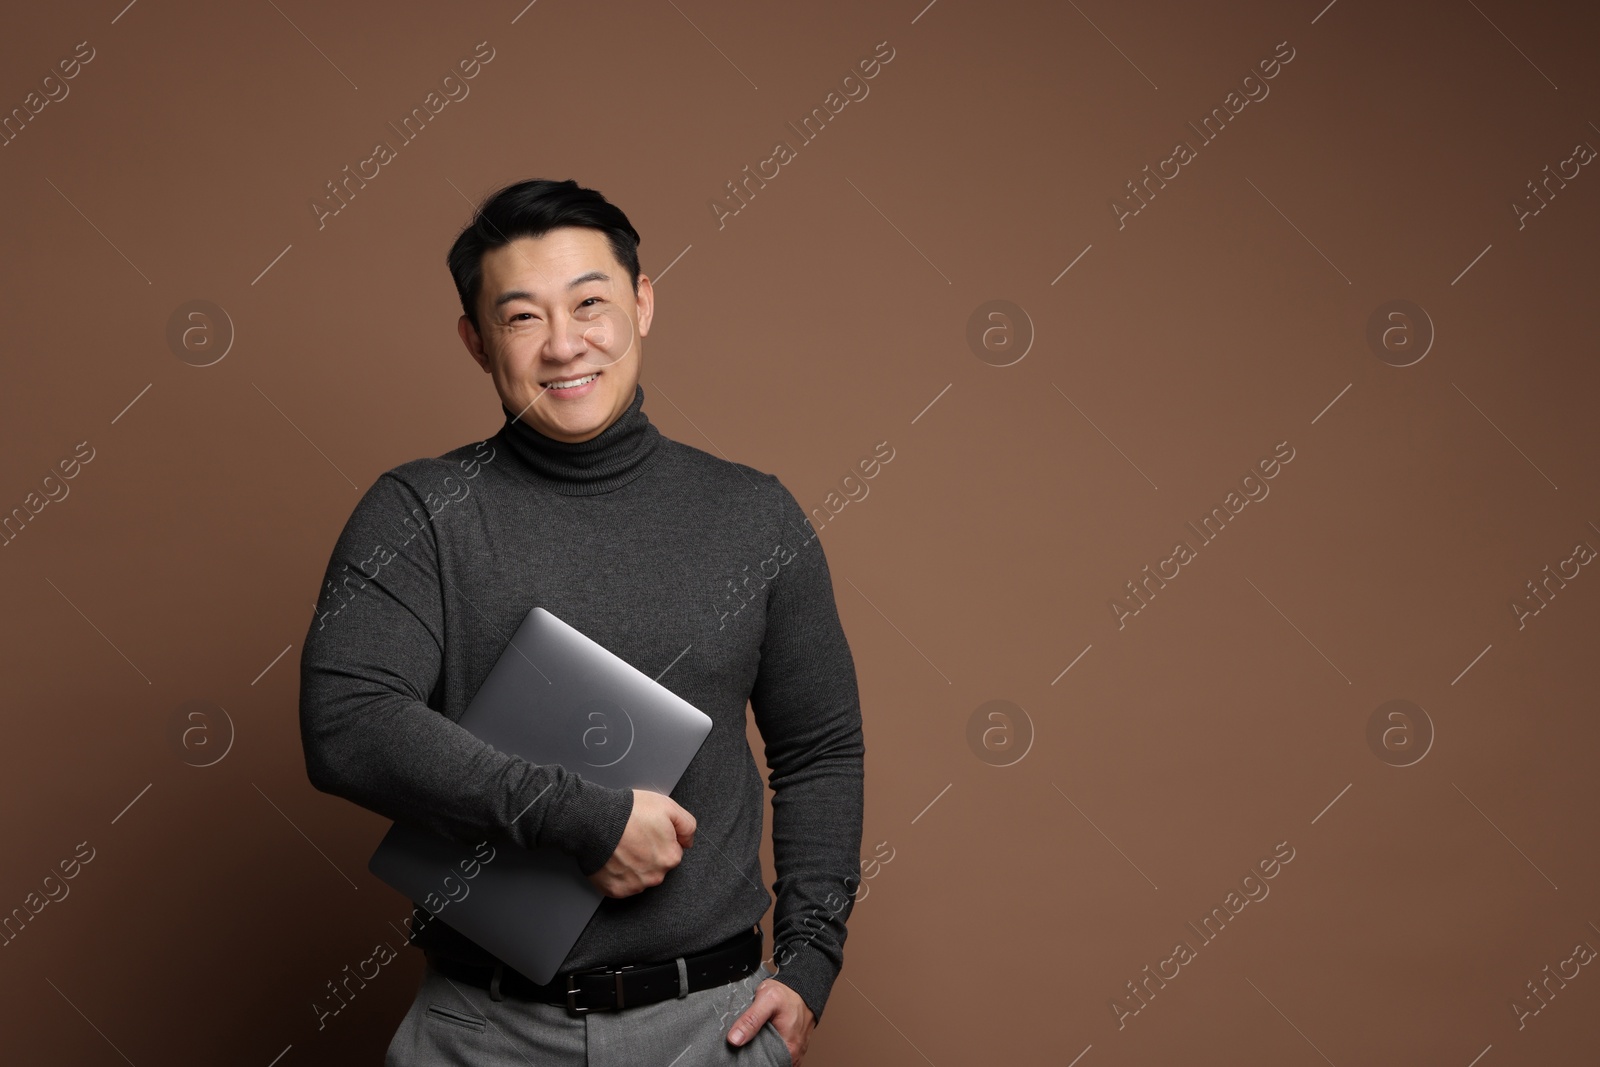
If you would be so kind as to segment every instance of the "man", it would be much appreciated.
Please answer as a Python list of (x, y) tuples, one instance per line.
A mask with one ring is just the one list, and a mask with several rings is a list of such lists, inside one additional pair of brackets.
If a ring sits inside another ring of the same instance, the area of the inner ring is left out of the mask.
[[(854, 663), (838, 618), (824, 552), (802, 509), (778, 478), (661, 436), (642, 411), (642, 342), (653, 320), (654, 288), (637, 263), (638, 234), (618, 208), (577, 183), (533, 180), (506, 187), (485, 200), (446, 257), (463, 307), (458, 333), (474, 361), (492, 378), (506, 422), (490, 439), (386, 471), (361, 498), (337, 542), (303, 653), (300, 714), (309, 781), (384, 816), (467, 841), (562, 848), (606, 896), (552, 984), (540, 987), (446, 925), (427, 916), (411, 938), (429, 960), (415, 1000), (389, 1046), (386, 1064), (487, 1063), (659, 1064), (800, 1063), (838, 972), (859, 873), (864, 749)], [(707, 713), (714, 727), (671, 795), (602, 787), (559, 765), (536, 765), (489, 747), (456, 723), (527, 611), (539, 604)], [(773, 797), (775, 969), (762, 961), (759, 921), (771, 903), (759, 865), (764, 789), (745, 734), (747, 701), (762, 737)], [(589, 1002), (574, 1006), (565, 993), (578, 984)], [(612, 988), (629, 990), (618, 1010)]]

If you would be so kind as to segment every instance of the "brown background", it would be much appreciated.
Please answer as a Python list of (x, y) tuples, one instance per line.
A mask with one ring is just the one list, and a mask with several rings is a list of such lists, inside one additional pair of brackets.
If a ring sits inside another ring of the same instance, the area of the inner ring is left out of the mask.
[[(12, 109), (83, 39), (96, 56), (0, 154), (6, 307), (0, 508), (17, 507), (82, 440), (95, 457), (0, 553), (6, 702), (0, 913), (19, 906), (82, 841), (96, 856), (0, 953), (0, 1033), (9, 1063), (375, 1064), (412, 995), (422, 959), (408, 950), (319, 1032), (311, 1002), (393, 930), (407, 903), (364, 871), (385, 820), (308, 786), (296, 727), (297, 659), (329, 549), (360, 493), (383, 470), (493, 433), (501, 418), (493, 388), (460, 347), (444, 252), (479, 197), (522, 177), (577, 178), (630, 213), (660, 302), (643, 372), (648, 414), (667, 435), (776, 473), (810, 507), (882, 439), (897, 456), (822, 533), (859, 670), (868, 749), (866, 843), (895, 858), (873, 871), (810, 1064), (1581, 1064), (1600, 1055), (1600, 973), (1589, 965), (1520, 1030), (1510, 1001), (1582, 941), (1600, 947), (1594, 704), (1600, 580), (1587, 566), (1520, 630), (1510, 603), (1582, 541), (1600, 547), (1592, 303), (1600, 179), (1588, 166), (1520, 230), (1511, 203), (1580, 141), (1599, 146), (1592, 7), (1504, 3), (1151, 5), (578, 3), (329, 7), (290, 0), (230, 7), (117, 1), (9, 13), (0, 49), (0, 107)], [(469, 87), (320, 231), (309, 204), (483, 40), (496, 51)], [(1269, 888), (1122, 1028), (1109, 1005), (1281, 841), (1296, 851)], [(1296, 53), (1268, 88), (1120, 231), (1108, 204), (1286, 40)], [(1296, 458), (1124, 628), (1108, 606), (1284, 440)], [(1420, 363), (1391, 367), (1365, 340), (1374, 310), (1401, 297), (1424, 307), (1437, 336)], [(168, 347), (168, 317), (194, 298), (222, 306), (235, 334), (225, 359), (196, 368)], [(1018, 304), (1037, 336), (1022, 360), (997, 368), (967, 346), (968, 319), (994, 298)], [(1434, 738), (1419, 763), (1367, 744), (1368, 719), (1392, 698), (1425, 708)], [(883, 40), (895, 56), (811, 145), (787, 131)], [(798, 157), (719, 230), (709, 203), (782, 137)], [(987, 749), (968, 746), (969, 719), (995, 698), (1024, 709)], [(187, 747), (174, 740), (187, 701), (219, 706)]]

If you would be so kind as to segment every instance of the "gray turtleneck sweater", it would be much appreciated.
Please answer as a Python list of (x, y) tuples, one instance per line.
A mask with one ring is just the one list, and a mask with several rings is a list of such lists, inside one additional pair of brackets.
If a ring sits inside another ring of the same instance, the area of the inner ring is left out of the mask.
[[(747, 701), (762, 737), (772, 790), (776, 901), (773, 928), (779, 979), (799, 993), (819, 1020), (842, 961), (845, 926), (859, 881), (864, 746), (853, 658), (840, 624), (823, 549), (803, 510), (776, 477), (663, 437), (643, 412), (642, 386), (627, 410), (595, 438), (577, 444), (552, 440), (513, 416), (488, 440), (388, 470), (363, 495), (337, 541), (301, 658), (300, 725), (310, 783), (385, 816), (472, 843), (493, 838), (523, 846), (554, 845), (575, 855), (585, 874), (599, 869), (613, 852), (632, 809), (632, 792), (600, 786), (556, 764), (536, 765), (488, 746), (456, 723), (528, 610), (541, 605), (712, 717), (712, 731), (671, 795), (698, 820), (695, 843), (662, 884), (625, 899), (606, 899), (566, 959), (562, 971), (662, 961), (708, 949), (760, 921), (773, 901), (762, 882), (763, 785), (746, 737)], [(482, 963), (495, 957), (447, 926), (448, 912), (420, 926), (412, 942), (429, 952)]]

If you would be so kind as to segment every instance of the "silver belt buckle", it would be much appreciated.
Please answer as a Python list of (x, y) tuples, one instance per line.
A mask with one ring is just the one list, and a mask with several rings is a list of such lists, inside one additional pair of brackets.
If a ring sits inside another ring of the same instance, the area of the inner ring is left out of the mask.
[(576, 997), (580, 991), (577, 987), (576, 979), (580, 972), (569, 973), (566, 1000), (566, 1006), (569, 1014), (576, 1016), (595, 1011), (618, 1010), (625, 1006), (623, 979), (623, 972), (633, 969), (635, 965), (628, 965), (618, 970), (604, 969), (580, 973), (602, 976), (614, 976), (616, 1004), (607, 1008), (581, 1007), (576, 1004)]
[(569, 1014), (576, 1016), (595, 1010), (588, 1007), (579, 1007), (575, 1002), (578, 991), (576, 984), (577, 973), (570, 973), (568, 977), (568, 984), (566, 1000), (566, 1006)]

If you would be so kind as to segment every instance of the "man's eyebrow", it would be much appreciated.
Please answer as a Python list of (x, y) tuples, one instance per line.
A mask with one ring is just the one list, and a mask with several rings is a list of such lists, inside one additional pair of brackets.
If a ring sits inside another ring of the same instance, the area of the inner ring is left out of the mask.
[[(583, 284), (593, 281), (599, 281), (610, 282), (610, 276), (601, 270), (591, 270), (569, 281), (566, 287), (569, 291)], [(496, 309), (507, 303), (520, 299), (532, 301), (535, 297), (533, 293), (526, 290), (509, 290), (499, 295), (491, 306)]]

